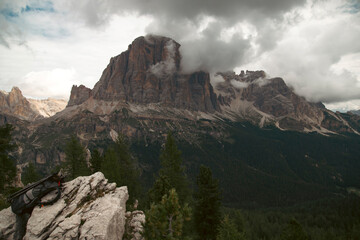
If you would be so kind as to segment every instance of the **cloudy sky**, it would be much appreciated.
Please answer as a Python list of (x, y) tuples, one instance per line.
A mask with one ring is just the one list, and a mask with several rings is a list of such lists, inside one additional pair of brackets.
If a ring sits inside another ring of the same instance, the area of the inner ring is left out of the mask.
[(311, 101), (322, 101), (332, 110), (360, 109), (360, 0), (354, 0), (205, 0), (32, 0), (0, 0), (0, 89), (10, 91), (13, 86), (19, 86), (25, 96), (36, 98), (68, 98), (72, 84), (83, 84), (91, 89), (99, 79), (110, 58), (126, 50), (128, 45), (137, 37), (151, 33), (171, 37), (182, 45), (180, 49), (183, 59), (182, 66), (184, 71), (203, 70), (211, 72), (230, 70), (265, 70), (270, 77), (283, 77), (287, 84), (292, 86), (295, 92)]

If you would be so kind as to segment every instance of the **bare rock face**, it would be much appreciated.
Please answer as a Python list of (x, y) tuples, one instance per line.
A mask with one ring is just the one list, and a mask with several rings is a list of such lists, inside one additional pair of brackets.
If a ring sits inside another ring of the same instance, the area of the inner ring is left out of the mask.
[(5, 240), (10, 240), (14, 239), (15, 227), (16, 220), (16, 216), (12, 211), (10, 207), (0, 211), (0, 239)]
[(21, 90), (17, 87), (13, 87), (11, 91), (12, 92), (7, 93), (2, 91), (0, 91), (0, 112), (13, 116), (17, 117), (23, 120), (30, 120), (30, 121), (42, 118), (42, 116), (31, 108), (31, 104), (29, 102), (22, 94)]
[(293, 90), (286, 85), (283, 79), (279, 78), (266, 78), (265, 71), (246, 71), (246, 73), (242, 72), (238, 75), (232, 72), (218, 73), (223, 77), (225, 81), (218, 84), (217, 89), (219, 93), (219, 101), (224, 105), (232, 106), (237, 101), (241, 101), (249, 103), (254, 110), (259, 115), (255, 116), (260, 119), (269, 118), (278, 123), (279, 128), (291, 130), (304, 131), (305, 129), (312, 130), (316, 128), (320, 129), (322, 120), (324, 119), (324, 106), (320, 103), (313, 103), (306, 101), (306, 99), (297, 95)]
[(38, 100), (39, 99), (29, 99), (31, 98), (27, 99), (30, 103), (31, 104), (31, 108), (45, 118), (50, 117), (61, 111), (66, 108), (67, 101), (63, 99), (55, 99), (51, 98)]
[[(116, 187), (116, 183), (108, 183), (103, 174), (99, 172), (87, 177), (79, 177), (69, 182), (65, 183), (61, 198), (57, 202), (50, 206), (46, 206), (42, 208), (35, 207), (27, 224), (26, 234), (23, 239), (25, 240), (42, 239), (98, 239), (121, 240), (125, 230), (125, 222), (126, 202), (128, 198), (127, 187)], [(0, 212), (0, 225), (1, 239), (12, 239), (14, 228), (15, 216), (9, 208)]]
[(216, 97), (211, 86), (209, 74), (204, 72), (197, 72), (190, 74), (182, 74), (180, 70), (180, 55), (179, 50), (180, 44), (169, 38), (154, 36), (148, 36), (136, 38), (126, 51), (115, 57), (111, 58), (110, 63), (104, 71), (99, 81), (94, 88), (92, 94), (95, 99), (110, 101), (117, 100), (133, 103), (143, 104), (158, 103), (164, 106), (185, 109), (212, 112), (219, 109)]
[(91, 94), (91, 89), (88, 88), (83, 85), (80, 85), (79, 87), (75, 85), (73, 85), (71, 92), (70, 98), (68, 103), (67, 106), (68, 107), (76, 105), (79, 105), (86, 101), (86, 100), (90, 98)]
[(66, 101), (61, 99), (45, 99), (41, 100), (33, 99), (28, 99), (23, 96), (21, 90), (17, 87), (13, 87), (10, 93), (0, 91), (0, 113), (10, 116), (12, 116), (22, 120), (33, 121), (38, 120), (44, 118), (50, 117), (64, 109), (66, 105)]

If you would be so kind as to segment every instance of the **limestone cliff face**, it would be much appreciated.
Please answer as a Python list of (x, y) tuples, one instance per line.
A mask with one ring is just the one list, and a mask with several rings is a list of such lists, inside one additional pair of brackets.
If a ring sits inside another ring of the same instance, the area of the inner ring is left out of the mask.
[(7, 93), (2, 91), (0, 93), (0, 112), (10, 115), (15, 116), (23, 120), (34, 120), (42, 118), (42, 116), (37, 112), (32, 109), (31, 106), (30, 102), (23, 96), (21, 91), (18, 87), (13, 87), (11, 91), (12, 92)]
[(217, 91), (219, 95), (219, 100), (223, 105), (228, 106), (236, 113), (236, 109), (230, 106), (239, 106), (233, 102), (244, 102), (248, 103), (248, 110), (245, 114), (251, 114), (251, 107), (253, 112), (253, 117), (258, 119), (259, 123), (264, 124), (264, 121), (269, 121), (275, 123), (279, 127), (286, 130), (309, 131), (320, 131), (323, 125), (325, 107), (320, 103), (313, 103), (309, 102), (304, 98), (297, 95), (291, 88), (287, 86), (282, 78), (267, 78), (265, 72), (261, 71), (248, 71), (237, 75), (233, 72), (223, 73), (219, 73), (225, 80), (217, 85)]
[(199, 111), (213, 112), (220, 109), (211, 84), (209, 74), (204, 72), (197, 72), (190, 74), (182, 74), (180, 70), (180, 61), (181, 59), (179, 51), (180, 44), (169, 38), (154, 36), (136, 38), (126, 51), (115, 57), (111, 58), (110, 63), (104, 71), (99, 81), (95, 86), (91, 95), (96, 99), (110, 101), (115, 100), (120, 100), (126, 102), (142, 104), (157, 103), (163, 106)]
[(67, 106), (68, 107), (81, 104), (90, 98), (92, 90), (88, 88), (83, 85), (80, 85), (79, 87), (75, 85), (72, 86), (70, 98), (68, 103)]
[[(125, 223), (130, 221), (134, 225), (138, 225), (139, 221), (144, 222), (144, 213), (138, 211), (134, 214), (128, 213), (130, 219), (126, 220), (126, 202), (128, 198), (128, 194), (127, 187), (116, 187), (116, 183), (108, 183), (103, 174), (99, 172), (87, 177), (79, 177), (71, 181), (64, 184), (61, 198), (57, 202), (52, 205), (40, 208), (35, 207), (27, 224), (24, 240), (43, 239), (78, 239), (121, 240), (126, 230)], [(13, 239), (16, 219), (10, 208), (0, 211), (0, 239)], [(133, 235), (138, 236), (142, 229), (141, 225)], [(51, 194), (44, 198), (52, 198)], [(135, 214), (139, 219), (134, 218)], [(128, 234), (132, 234), (131, 230)], [(135, 239), (142, 239), (141, 237)]]
[(32, 99), (28, 98), (27, 100), (30, 102), (31, 108), (45, 118), (50, 117), (61, 111), (66, 108), (67, 101), (62, 99), (52, 99), (54, 98), (43, 99), (37, 100), (39, 99)]
[(58, 112), (62, 111), (66, 105), (66, 101), (61, 99), (46, 99), (40, 100), (32, 99), (28, 99), (23, 96), (21, 90), (17, 87), (13, 87), (11, 92), (0, 91), (0, 113), (8, 116), (15, 117), (21, 120), (33, 121), (52, 116)]

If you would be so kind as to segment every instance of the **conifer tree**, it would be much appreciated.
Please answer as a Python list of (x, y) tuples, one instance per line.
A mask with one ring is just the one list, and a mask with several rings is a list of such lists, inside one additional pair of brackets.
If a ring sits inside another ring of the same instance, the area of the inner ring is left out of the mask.
[(157, 203), (161, 202), (162, 196), (163, 196), (168, 193), (171, 188), (170, 182), (168, 177), (162, 174), (159, 174), (154, 183), (154, 186), (150, 189), (148, 194), (149, 202), (150, 203)]
[(24, 171), (22, 175), (22, 181), (24, 185), (38, 181), (41, 178), (38, 172), (36, 171), (35, 166), (31, 161), (28, 166)]
[(201, 164), (199, 174), (197, 180), (198, 191), (195, 195), (195, 208), (194, 213), (195, 227), (199, 237), (199, 239), (208, 240), (215, 240), (221, 219), (221, 214), (220, 210), (221, 204), (220, 197), (220, 193), (218, 185), (218, 181), (212, 177), (211, 169), (202, 165)]
[(131, 154), (128, 146), (125, 141), (123, 137), (119, 135), (114, 145), (115, 146), (110, 147), (105, 154), (101, 169), (104, 174), (106, 178), (113, 182), (116, 182), (118, 186), (127, 186), (129, 191), (130, 198), (130, 202), (139, 196), (140, 192), (140, 184), (139, 180), (140, 172), (138, 168), (136, 160)]
[(155, 204), (155, 203), (152, 204), (150, 209), (146, 214), (146, 218), (145, 231), (144, 235), (146, 239), (150, 240), (154, 239), (161, 240), (172, 240), (183, 239), (183, 233), (184, 221), (190, 221), (191, 217), (191, 210), (186, 203), (183, 207), (179, 202), (178, 196), (174, 188), (169, 191), (169, 193), (164, 195), (160, 203)]
[(104, 160), (102, 165), (101, 170), (105, 176), (109, 181), (110, 182), (114, 182), (119, 186), (121, 186), (122, 182), (121, 181), (120, 169), (121, 167), (116, 152), (111, 146), (106, 152), (104, 156)]
[(308, 238), (301, 225), (294, 219), (292, 219), (284, 230), (281, 235), (281, 239), (284, 240), (307, 240)]
[(161, 168), (158, 176), (153, 187), (149, 192), (149, 197), (151, 201), (159, 201), (162, 197), (168, 191), (172, 188), (175, 188), (179, 198), (180, 202), (183, 203), (187, 201), (190, 195), (189, 184), (185, 174), (185, 169), (182, 165), (182, 161), (181, 152), (177, 147), (174, 139), (171, 133), (169, 133), (164, 147), (161, 152), (160, 157)]
[(11, 158), (10, 160), (9, 153), (12, 151), (16, 148), (16, 145), (12, 143), (11, 133), (13, 129), (12, 125), (8, 124), (4, 126), (0, 127), (0, 190), (3, 190), (5, 185), (7, 184), (11, 184), (14, 179), (16, 174), (16, 170), (15, 163)]
[(220, 225), (216, 239), (219, 240), (246, 240), (244, 232), (239, 232), (234, 222), (226, 215), (222, 221), (221, 221)]
[(70, 178), (73, 179), (79, 176), (84, 176), (89, 174), (90, 172), (89, 168), (87, 167), (86, 158), (86, 153), (84, 148), (80, 143), (78, 139), (74, 136), (71, 136), (70, 140), (66, 143), (65, 150), (65, 168), (68, 172)]
[(101, 167), (103, 160), (103, 158), (100, 153), (97, 149), (94, 149), (91, 155), (90, 161), (92, 173), (96, 173), (95, 172), (101, 171)]

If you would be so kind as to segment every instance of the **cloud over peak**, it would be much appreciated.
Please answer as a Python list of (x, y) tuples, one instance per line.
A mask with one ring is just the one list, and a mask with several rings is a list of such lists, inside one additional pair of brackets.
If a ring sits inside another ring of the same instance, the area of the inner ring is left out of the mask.
[[(134, 36), (149, 33), (167, 36), (172, 38), (181, 44), (182, 63), (181, 67), (185, 71), (205, 70), (214, 73), (218, 71), (245, 69), (264, 69), (269, 75), (283, 77), (285, 81), (293, 87), (297, 93), (313, 101), (322, 101), (330, 103), (360, 99), (360, 88), (359, 84), (360, 66), (353, 63), (360, 61), (360, 5), (358, 0), (330, 0), (326, 1), (310, 0), (241, 0), (200, 0), (196, 1), (184, 0), (134, 0), (130, 1), (120, 0), (67, 0), (57, 1), (21, 0), (17, 1), (3, 0), (0, 4), (0, 45), (9, 47), (29, 41), (29, 46), (33, 48), (38, 36), (50, 42), (80, 42), (76, 46), (82, 49), (80, 41), (93, 42), (87, 52), (95, 51), (98, 55), (97, 49), (105, 46), (115, 50), (112, 56), (124, 51), (126, 47), (120, 49), (119, 39), (125, 42), (126, 36)], [(69, 59), (77, 49), (69, 47)], [(59, 64), (56, 68), (72, 68)], [(85, 71), (77, 70), (80, 76)], [(132, 19), (143, 19), (138, 22)], [(81, 63), (73, 63), (80, 67)], [(129, 17), (131, 21), (123, 20)], [(122, 41), (121, 46), (125, 45)]]

